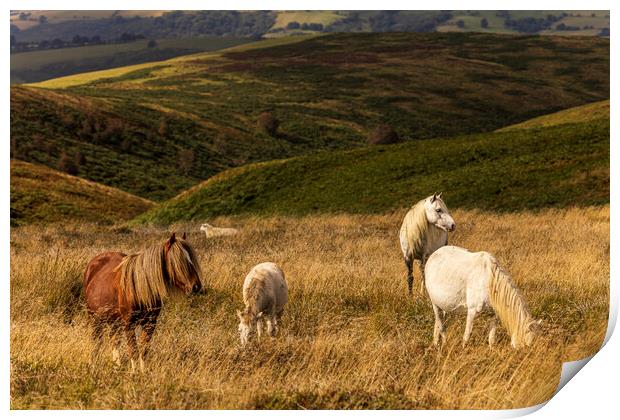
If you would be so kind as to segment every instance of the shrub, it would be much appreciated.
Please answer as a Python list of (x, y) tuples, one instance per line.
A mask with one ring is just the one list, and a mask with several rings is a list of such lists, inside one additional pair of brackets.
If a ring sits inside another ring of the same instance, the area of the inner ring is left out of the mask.
[(456, 22), (456, 26), (460, 28), (464, 28), (465, 26), (465, 22), (463, 20), (459, 20)]
[(286, 28), (289, 29), (298, 29), (300, 28), (300, 24), (298, 22), (294, 21), (288, 23)]
[(274, 136), (277, 132), (280, 122), (269, 112), (264, 112), (259, 115), (257, 122), (257, 129), (262, 132), (271, 136)]
[(480, 22), (481, 28), (488, 28), (488, 20), (486, 18), (482, 18)]
[(78, 171), (78, 166), (75, 161), (76, 160), (63, 151), (59, 159), (58, 164), (58, 170), (67, 173), (71, 175), (77, 175)]
[(367, 143), (371, 145), (384, 144), (392, 144), (397, 143), (401, 141), (397, 133), (391, 126), (386, 124), (382, 124), (374, 129), (370, 134), (367, 139)]

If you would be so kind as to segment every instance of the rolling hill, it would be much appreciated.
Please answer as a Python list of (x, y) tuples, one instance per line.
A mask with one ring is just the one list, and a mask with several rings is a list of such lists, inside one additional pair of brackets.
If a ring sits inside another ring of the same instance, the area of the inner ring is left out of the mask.
[[(555, 111), (609, 98), (609, 40), (597, 38), (519, 36), (467, 33), (371, 33), (282, 38), (249, 44), (218, 52), (193, 55), (160, 62), (67, 77), (27, 87), (11, 87), (11, 151), (14, 158), (56, 167), (60, 155), (82, 153), (85, 158), (76, 172), (81, 177), (106, 184), (152, 200), (164, 200), (225, 169), (261, 161), (298, 156), (323, 150), (345, 150), (364, 145), (369, 132), (379, 124), (388, 123), (406, 140), (446, 137), (490, 131)], [(276, 136), (257, 131), (256, 118), (266, 110), (281, 122)]]
[(237, 214), (270, 215), (302, 215), (312, 213), (378, 213), (410, 206), (413, 201), (443, 189), (449, 207), (480, 208), (499, 211), (592, 205), (609, 202), (609, 119), (591, 122), (497, 133), (488, 133), (442, 139), (424, 140), (389, 146), (376, 146), (347, 151), (326, 153), (251, 165), (226, 171), (153, 208), (136, 219), (137, 223), (167, 224), (187, 220), (207, 220), (215, 216)]
[(150, 208), (154, 204), (147, 200), (122, 191), (53, 170), (46, 167), (16, 160), (11, 160), (10, 213), (11, 225), (33, 224), (69, 221), (73, 222), (84, 221), (108, 223), (130, 219)]
[(567, 109), (551, 114), (538, 117), (513, 125), (497, 130), (498, 131), (506, 131), (518, 129), (525, 129), (542, 127), (546, 127), (564, 124), (586, 122), (601, 119), (610, 119), (610, 101), (606, 100)]

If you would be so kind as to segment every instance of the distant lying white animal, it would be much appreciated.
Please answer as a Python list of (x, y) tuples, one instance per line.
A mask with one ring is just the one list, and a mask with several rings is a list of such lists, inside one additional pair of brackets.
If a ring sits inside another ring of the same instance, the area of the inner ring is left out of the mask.
[(276, 264), (267, 262), (256, 265), (246, 276), (243, 287), (243, 298), (245, 305), (244, 311), (236, 311), (239, 319), (239, 330), (242, 347), (248, 343), (250, 334), (255, 330), (260, 340), (262, 326), (262, 321), (266, 318), (268, 334), (273, 338), (277, 333), (277, 324), (282, 315), (284, 307), (288, 300), (288, 289), (283, 272)]
[(520, 293), (492, 255), (486, 252), (474, 253), (456, 246), (444, 246), (435, 251), (426, 262), (425, 271), (425, 283), (435, 313), (434, 344), (437, 345), (441, 334), (442, 345), (445, 341), (444, 318), (447, 312), (466, 310), (467, 316), (463, 342), (463, 347), (470, 337), (474, 319), (479, 312), (489, 307), (494, 313), (491, 323), (488, 341), (491, 347), (495, 341), (497, 317), (508, 331), (511, 338), (511, 345), (515, 348), (525, 345), (530, 346), (541, 321), (532, 318)]
[[(454, 231), (456, 225), (441, 197), (443, 193), (435, 194), (419, 201), (409, 210), (405, 216), (399, 232), (399, 239), (407, 271), (408, 293), (412, 295), (413, 281), (413, 264), (415, 260), (419, 261), (423, 274), (426, 260), (434, 251), (448, 243), (448, 232)], [(424, 291), (424, 278), (420, 282), (420, 292)]]
[(240, 232), (236, 229), (232, 228), (221, 228), (215, 227), (206, 223), (203, 223), (200, 228), (201, 231), (205, 232), (207, 238), (221, 236), (229, 236), (238, 234)]

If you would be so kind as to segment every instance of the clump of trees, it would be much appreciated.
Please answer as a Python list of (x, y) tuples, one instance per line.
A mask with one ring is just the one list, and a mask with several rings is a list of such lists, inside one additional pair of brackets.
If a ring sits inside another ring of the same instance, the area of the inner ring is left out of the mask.
[(401, 140), (397, 133), (393, 128), (393, 127), (387, 124), (381, 124), (371, 131), (367, 139), (367, 143), (370, 145), (391, 144), (397, 143), (401, 141)]
[(278, 119), (270, 112), (263, 112), (258, 116), (257, 123), (257, 130), (271, 136), (275, 136), (279, 127), (280, 123)]
[(195, 160), (195, 152), (191, 149), (180, 149), (177, 155), (177, 161), (180, 169), (184, 175), (188, 175), (188, 174), (192, 167)]
[(79, 166), (78, 161), (83, 159), (82, 158), (81, 152), (78, 157), (77, 155), (72, 156), (64, 150), (60, 156), (57, 166), (57, 169), (70, 175), (77, 175), (79, 171)]

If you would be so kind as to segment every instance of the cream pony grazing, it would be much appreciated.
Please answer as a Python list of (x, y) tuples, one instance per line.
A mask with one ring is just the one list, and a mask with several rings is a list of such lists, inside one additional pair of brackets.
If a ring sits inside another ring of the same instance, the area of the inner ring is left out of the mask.
[(260, 340), (262, 330), (263, 320), (266, 320), (268, 334), (272, 337), (276, 336), (278, 329), (277, 325), (284, 311), (284, 306), (288, 300), (288, 288), (283, 271), (275, 263), (266, 262), (254, 266), (246, 277), (243, 286), (243, 298), (245, 306), (244, 311), (236, 311), (239, 319), (239, 329), (241, 345), (245, 346), (248, 342), (251, 333), (255, 331)]
[[(413, 281), (413, 264), (416, 260), (420, 262), (422, 273), (427, 259), (434, 251), (448, 243), (448, 233), (454, 230), (456, 225), (441, 197), (442, 193), (435, 193), (414, 205), (405, 216), (399, 234), (400, 244), (407, 270), (408, 293), (412, 295)], [(424, 291), (424, 279), (422, 278), (420, 284), (420, 292)]]
[(541, 321), (533, 319), (522, 296), (509, 277), (492, 255), (486, 252), (472, 252), (456, 246), (444, 246), (432, 254), (426, 263), (425, 272), (426, 287), (435, 313), (434, 344), (438, 345), (440, 335), (444, 344), (445, 340), (444, 318), (447, 313), (461, 310), (466, 312), (467, 316), (463, 342), (464, 347), (470, 337), (475, 316), (485, 309), (491, 309), (494, 314), (492, 319), (488, 338), (489, 346), (494, 344), (498, 317), (507, 330), (511, 338), (511, 345), (515, 348), (531, 345), (536, 334)]
[(232, 228), (221, 228), (215, 227), (207, 223), (203, 223), (199, 229), (204, 232), (207, 238), (215, 237), (220, 236), (230, 236), (238, 234), (240, 232), (236, 229)]

